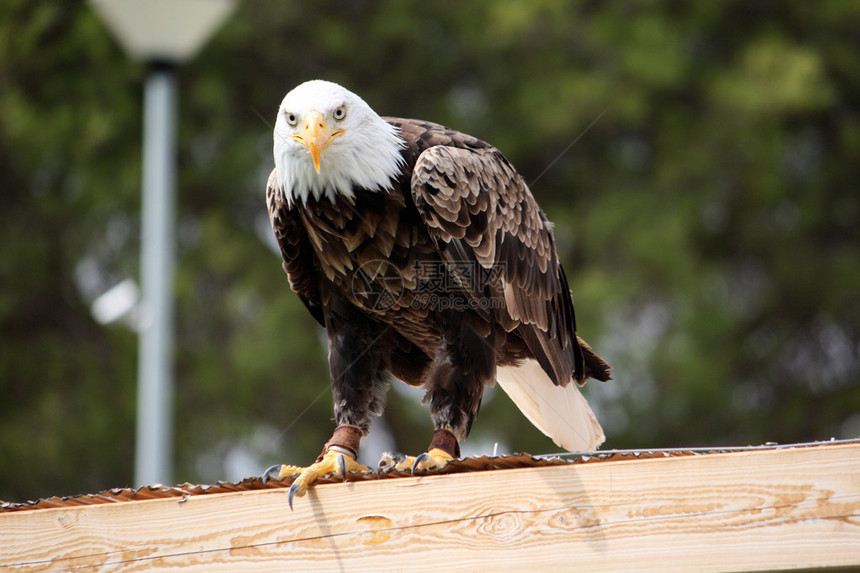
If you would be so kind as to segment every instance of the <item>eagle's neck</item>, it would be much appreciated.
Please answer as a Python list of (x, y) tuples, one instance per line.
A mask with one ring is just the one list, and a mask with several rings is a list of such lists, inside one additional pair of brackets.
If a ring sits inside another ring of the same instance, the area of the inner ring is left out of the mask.
[(276, 165), (288, 202), (300, 202), (305, 205), (311, 199), (318, 201), (326, 197), (332, 204), (340, 197), (353, 201), (357, 190), (372, 192), (388, 192), (400, 176), (404, 160), (401, 153), (404, 143), (396, 127), (377, 117), (377, 121), (367, 123), (351, 131), (323, 152), (320, 162), (320, 173), (316, 172), (307, 153), (292, 154), (286, 153), (276, 157)]

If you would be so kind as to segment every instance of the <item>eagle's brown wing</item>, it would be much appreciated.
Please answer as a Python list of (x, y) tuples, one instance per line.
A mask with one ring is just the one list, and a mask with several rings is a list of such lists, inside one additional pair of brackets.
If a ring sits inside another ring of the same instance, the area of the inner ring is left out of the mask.
[(310, 242), (301, 222), (299, 213), (288, 205), (282, 188), (278, 180), (277, 171), (273, 170), (267, 182), (266, 198), (269, 217), (283, 261), (283, 267), (289, 278), (291, 287), (313, 316), (321, 325), (326, 326), (319, 290), (319, 284), (313, 252)]
[(415, 203), (449, 270), (476, 300), (490, 298), (476, 306), (493, 309), (494, 317), (508, 332), (517, 331), (554, 383), (564, 385), (572, 378), (584, 384), (587, 372), (576, 331), (573, 305), (565, 277), (557, 256), (551, 225), (531, 194), (522, 178), (499, 151), (491, 147), (480, 149), (447, 145), (429, 146), (416, 160), (411, 181), (411, 188)]

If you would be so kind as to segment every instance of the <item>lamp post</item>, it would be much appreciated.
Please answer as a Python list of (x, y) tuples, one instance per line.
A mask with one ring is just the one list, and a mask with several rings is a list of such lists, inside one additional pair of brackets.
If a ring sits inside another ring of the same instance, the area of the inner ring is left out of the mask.
[(145, 62), (149, 67), (144, 88), (141, 265), (142, 318), (139, 343), (135, 475), (135, 485), (172, 482), (173, 402), (171, 356), (173, 337), (172, 321), (173, 307), (172, 285), (175, 236), (175, 135), (177, 100), (176, 68), (183, 62), (194, 56), (235, 7), (233, 0), (90, 0), (93, 7), (132, 58)]

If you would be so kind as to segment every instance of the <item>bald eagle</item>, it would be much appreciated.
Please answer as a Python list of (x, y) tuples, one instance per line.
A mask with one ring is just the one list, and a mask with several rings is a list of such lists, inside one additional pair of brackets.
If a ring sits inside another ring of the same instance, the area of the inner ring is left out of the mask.
[(282, 99), (274, 130), (274, 167), (267, 185), (267, 209), (291, 287), (326, 332), (336, 428), (316, 462), (307, 468), (275, 465), (263, 475), (298, 475), (290, 490), (290, 503), (321, 475), (367, 469), (356, 462), (360, 439), (368, 433), (372, 417), (381, 415), (390, 377), (424, 389), (435, 431), (426, 452), (416, 457), (388, 454), (379, 462), (380, 471), (439, 468), (460, 455), (459, 442), (466, 437), (478, 412), (484, 387), (497, 381), (527, 418), (559, 445), (571, 451), (594, 450), (604, 439), (603, 431), (578, 388), (589, 378), (608, 381), (610, 367), (577, 336), (571, 294), (556, 251), (552, 226), (513, 166), (495, 147), (475, 138), (426, 121), (380, 117), (357, 95), (334, 83), (317, 80), (300, 84)]

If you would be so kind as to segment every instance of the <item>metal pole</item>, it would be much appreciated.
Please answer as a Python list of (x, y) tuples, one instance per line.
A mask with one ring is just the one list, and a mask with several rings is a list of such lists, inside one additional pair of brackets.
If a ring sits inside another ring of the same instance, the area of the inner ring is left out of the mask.
[(175, 161), (175, 131), (177, 92), (175, 67), (168, 64), (152, 64), (146, 79), (144, 91), (142, 233), (141, 240), (142, 326), (139, 338), (137, 416), (135, 464), (135, 484), (139, 486), (157, 483), (172, 484), (173, 399), (172, 390), (172, 343), (174, 231)]

